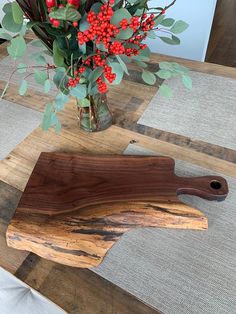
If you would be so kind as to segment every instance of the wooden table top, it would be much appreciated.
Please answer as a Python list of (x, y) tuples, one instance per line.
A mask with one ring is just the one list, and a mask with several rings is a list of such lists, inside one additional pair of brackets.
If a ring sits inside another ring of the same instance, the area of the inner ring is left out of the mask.
[[(74, 101), (68, 104), (61, 118), (63, 128), (60, 134), (55, 134), (53, 130), (44, 133), (41, 128), (37, 128), (4, 159), (0, 163), (0, 209), (3, 213), (0, 217), (0, 265), (71, 313), (154, 313), (158, 312), (123, 290), (88, 270), (75, 269), (45, 260), (31, 253), (7, 248), (5, 240), (5, 231), (34, 166), (41, 152), (93, 153), (100, 154), (122, 154), (129, 143), (135, 143), (147, 149), (182, 160), (228, 175), (236, 177), (236, 152), (232, 150), (192, 139), (182, 136), (143, 126), (136, 123), (157, 91), (159, 82), (154, 86), (145, 85), (140, 79), (136, 69), (132, 67), (130, 76), (125, 79), (120, 86), (115, 86), (111, 88), (108, 96), (111, 110), (114, 114), (115, 124), (107, 130), (99, 133), (89, 133), (79, 130)], [(178, 59), (155, 54), (152, 58), (150, 65), (152, 69), (157, 68), (157, 62), (165, 60), (178, 61), (196, 71), (229, 77), (236, 78), (236, 69), (218, 65)], [(4, 99), (42, 112), (50, 97), (35, 91), (29, 91), (25, 97), (18, 96), (18, 86), (11, 85)], [(0, 48), (0, 59), (7, 55), (5, 43)], [(4, 88), (4, 82), (0, 81), (0, 90)]]

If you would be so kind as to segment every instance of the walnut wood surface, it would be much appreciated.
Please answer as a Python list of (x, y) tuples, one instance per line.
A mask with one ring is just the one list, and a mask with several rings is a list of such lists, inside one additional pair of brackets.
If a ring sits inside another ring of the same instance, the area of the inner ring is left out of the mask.
[(165, 157), (122, 156), (100, 156), (72, 155), (56, 153), (42, 153), (35, 167), (20, 201), (15, 215), (8, 229), (7, 240), (9, 246), (20, 249), (28, 250), (48, 259), (72, 266), (88, 268), (99, 265), (107, 252), (124, 233), (134, 228), (147, 227), (160, 227), (202, 229), (207, 229), (207, 219), (201, 212), (182, 203), (177, 198), (178, 194), (193, 194), (211, 200), (222, 200), (227, 196), (228, 190), (226, 181), (221, 177), (212, 176), (189, 178), (182, 178), (175, 175), (174, 170), (175, 164), (173, 158)]
[[(110, 108), (115, 118), (115, 125), (103, 132), (95, 133), (87, 133), (78, 129), (78, 125), (75, 115), (75, 103), (71, 100), (60, 117), (63, 127), (59, 135), (52, 130), (48, 132), (43, 132), (40, 127), (36, 129), (10, 153), (8, 157), (0, 162), (0, 181), (8, 184), (13, 190), (17, 189), (23, 191), (41, 152), (59, 152), (93, 154), (122, 154), (130, 142), (163, 155), (168, 155), (222, 174), (236, 178), (236, 151), (214, 145), (194, 139), (137, 124), (138, 120), (157, 91), (159, 87), (146, 85), (137, 80), (137, 75), (132, 79), (125, 79), (119, 86), (111, 86), (109, 93)], [(9, 248), (5, 245), (5, 232), (8, 222), (4, 220), (0, 227), (0, 266), (10, 271), (22, 280), (62, 307), (69, 313), (92, 313), (96, 314), (104, 313), (108, 314), (143, 313), (160, 312), (156, 309), (153, 309), (149, 302), (144, 303), (142, 299), (133, 297), (133, 303), (127, 292), (121, 289), (121, 295), (117, 292), (115, 284), (106, 285), (100, 276), (95, 281), (93, 272), (85, 269), (73, 268), (58, 264), (48, 260), (40, 258), (33, 254)], [(152, 71), (160, 61), (176, 61), (195, 71), (228, 77), (236, 79), (236, 69), (215, 64), (188, 60), (156, 54), (152, 54), (152, 60), (149, 67)], [(31, 90), (23, 97), (19, 96), (17, 85), (10, 84), (5, 99), (26, 107), (43, 112), (46, 103), (51, 101), (50, 96)], [(8, 214), (14, 198), (15, 191), (12, 195), (6, 194), (6, 198), (0, 197), (0, 205), (3, 199), (2, 207)], [(6, 57), (7, 53), (7, 42), (0, 46), (0, 58)], [(4, 89), (6, 83), (0, 80), (0, 91)], [(186, 219), (179, 212), (181, 219)], [(169, 217), (173, 219), (173, 215), (169, 214)], [(42, 245), (40, 251), (45, 250)], [(175, 293), (175, 286), (172, 291)]]

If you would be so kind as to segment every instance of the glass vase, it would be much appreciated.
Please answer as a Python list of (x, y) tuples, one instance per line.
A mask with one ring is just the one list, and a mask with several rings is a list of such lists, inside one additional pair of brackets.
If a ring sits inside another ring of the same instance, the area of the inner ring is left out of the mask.
[(96, 132), (101, 131), (106, 129), (112, 125), (112, 115), (109, 109), (106, 94), (95, 94), (97, 95), (89, 96), (87, 98), (90, 103), (89, 107), (81, 107), (79, 101), (77, 101), (78, 111), (78, 115), (79, 125), (81, 129), (90, 132)]

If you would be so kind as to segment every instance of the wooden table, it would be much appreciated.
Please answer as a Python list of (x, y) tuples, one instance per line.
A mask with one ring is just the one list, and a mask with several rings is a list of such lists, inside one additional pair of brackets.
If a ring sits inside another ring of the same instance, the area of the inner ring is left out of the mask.
[[(39, 155), (42, 151), (51, 152), (114, 154), (121, 154), (130, 143), (136, 143), (145, 148), (199, 165), (224, 174), (236, 177), (236, 152), (232, 150), (205, 143), (182, 136), (138, 125), (137, 121), (158, 89), (159, 82), (154, 86), (147, 86), (140, 80), (136, 69), (132, 67), (130, 76), (126, 78), (121, 85), (111, 88), (109, 95), (110, 106), (115, 118), (115, 124), (104, 132), (91, 134), (80, 131), (78, 127), (74, 102), (68, 104), (61, 118), (63, 129), (59, 135), (55, 134), (53, 130), (44, 133), (40, 128), (35, 129), (27, 138), (12, 151), (6, 159), (0, 162), (0, 265), (62, 307), (70, 313), (144, 313), (159, 313), (149, 306), (123, 290), (88, 270), (74, 269), (45, 260), (33, 254), (8, 248), (5, 242), (5, 231), (15, 208)], [(164, 60), (181, 61), (181, 63), (197, 71), (215, 74), (236, 78), (236, 69), (212, 64), (170, 58), (160, 55), (153, 55), (150, 68), (157, 68), (157, 61)], [(50, 98), (32, 90), (24, 97), (18, 96), (18, 87), (12, 85), (8, 91), (5, 99), (39, 111), (43, 111), (44, 105)], [(6, 44), (0, 46), (0, 58), (6, 55)], [(4, 82), (0, 82), (0, 90), (4, 88)]]

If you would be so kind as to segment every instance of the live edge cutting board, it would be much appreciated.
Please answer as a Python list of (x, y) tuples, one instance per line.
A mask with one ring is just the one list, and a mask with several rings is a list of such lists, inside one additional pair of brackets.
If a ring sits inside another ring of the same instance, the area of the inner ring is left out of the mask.
[(72, 266), (88, 268), (99, 265), (107, 252), (113, 245), (125, 232), (135, 228), (148, 227), (157, 227), (203, 229), (207, 229), (207, 218), (198, 210), (190, 207), (179, 201), (177, 194), (192, 194), (210, 200), (224, 200), (228, 192), (227, 182), (221, 177), (211, 176), (188, 178), (177, 177), (174, 172), (175, 161), (168, 157), (116, 156), (100, 156), (70, 155), (58, 153), (42, 153), (33, 171), (7, 232), (7, 241), (9, 246), (19, 249), (31, 251), (45, 258)]

